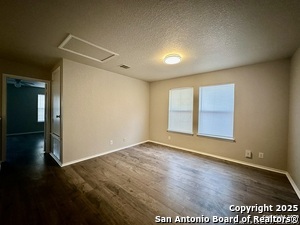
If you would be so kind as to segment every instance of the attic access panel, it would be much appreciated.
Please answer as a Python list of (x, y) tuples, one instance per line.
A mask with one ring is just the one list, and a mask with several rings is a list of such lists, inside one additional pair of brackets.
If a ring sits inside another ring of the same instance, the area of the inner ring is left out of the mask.
[(95, 61), (103, 63), (119, 55), (120, 54), (118, 54), (106, 49), (87, 41), (70, 34), (69, 34), (67, 38), (60, 44), (58, 48), (67, 51)]

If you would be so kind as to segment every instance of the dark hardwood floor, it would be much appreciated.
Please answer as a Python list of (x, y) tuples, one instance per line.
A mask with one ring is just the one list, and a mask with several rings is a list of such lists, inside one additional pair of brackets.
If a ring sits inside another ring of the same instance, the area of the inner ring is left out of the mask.
[[(213, 222), (213, 216), (226, 217), (238, 215), (240, 219), (248, 215), (229, 211), (229, 205), (241, 206), (282, 205), (299, 205), (300, 201), (292, 188), (285, 175), (278, 174), (222, 161), (174, 149), (151, 143), (147, 143), (65, 167), (60, 168), (51, 157), (43, 152), (43, 143), (41, 137), (33, 135), (24, 137), (11, 137), (8, 146), (8, 161), (3, 163), (0, 175), (0, 224), (6, 225), (29, 224), (48, 224), (54, 225), (73, 224), (122, 224), (127, 225), (155, 224), (155, 216), (171, 217), (174, 224), (176, 216), (201, 218), (208, 217), (211, 224), (219, 224)], [(295, 212), (279, 212), (274, 211), (261, 214), (257, 212), (251, 212), (251, 216), (276, 215), (299, 215), (299, 211)]]

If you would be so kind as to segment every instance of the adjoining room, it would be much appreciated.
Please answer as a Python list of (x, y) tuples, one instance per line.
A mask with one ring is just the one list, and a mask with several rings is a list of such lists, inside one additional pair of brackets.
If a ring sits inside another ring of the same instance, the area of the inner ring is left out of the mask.
[(26, 160), (38, 160), (41, 158), (38, 156), (44, 153), (45, 127), (45, 107), (46, 103), (45, 98), (45, 92), (46, 83), (29, 80), (24, 80), (16, 78), (7, 77), (6, 99), (7, 131), (7, 138), (6, 142), (7, 144), (6, 159), (9, 163), (10, 160), (15, 161), (21, 164)]

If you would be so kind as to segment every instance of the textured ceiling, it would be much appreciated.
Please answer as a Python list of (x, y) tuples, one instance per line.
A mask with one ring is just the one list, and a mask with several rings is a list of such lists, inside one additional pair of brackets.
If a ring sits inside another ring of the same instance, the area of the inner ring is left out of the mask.
[[(72, 0), (44, 0), (40, 1), (32, 0), (1, 0), (0, 5), (0, 57), (7, 59), (44, 67), (49, 69), (62, 57), (114, 72), (148, 81), (159, 80), (246, 65), (261, 62), (290, 57), (300, 45), (300, 0), (283, 0), (222, 0), (218, 1), (190, 0), (99, 0), (92, 1)], [(101, 63), (74, 55), (57, 48), (69, 33), (119, 54), (120, 55), (105, 63)], [(181, 63), (176, 65), (167, 65), (163, 63), (163, 57), (171, 53), (179, 53), (183, 59)], [(130, 66), (128, 70), (118, 67), (123, 64)]]

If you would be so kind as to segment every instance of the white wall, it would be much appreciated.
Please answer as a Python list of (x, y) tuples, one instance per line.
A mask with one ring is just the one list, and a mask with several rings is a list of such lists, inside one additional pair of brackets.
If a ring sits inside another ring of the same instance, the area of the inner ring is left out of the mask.
[[(63, 130), (63, 164), (104, 153), (116, 149), (121, 148), (148, 140), (149, 134), (149, 83), (110, 72), (64, 59), (63, 62), (63, 104), (62, 108)], [(110, 144), (110, 140), (113, 140), (113, 145)]]
[(288, 171), (292, 177), (299, 189), (300, 187), (300, 47), (292, 58), (291, 68), (290, 91), (290, 114), (289, 126), (288, 161)]
[[(270, 62), (213, 72), (161, 81), (150, 83), (150, 140), (219, 156), (279, 169), (286, 170), (287, 164), (287, 153), (289, 102), (289, 78), (290, 60), (280, 60), (278, 61)], [(180, 87), (194, 87), (195, 102), (194, 103), (194, 134), (197, 134), (197, 128), (198, 118), (197, 114), (198, 104), (198, 87), (207, 85), (222, 84), (225, 83), (235, 83), (235, 121), (234, 130), (236, 142), (232, 142), (203, 137), (193, 136), (167, 132), (168, 116), (168, 97), (169, 89)], [(252, 150), (253, 154), (253, 159), (247, 159), (244, 157), (246, 148)], [(264, 159), (258, 159), (258, 152), (264, 152)], [(171, 136), (171, 140), (168, 140), (168, 136)]]

